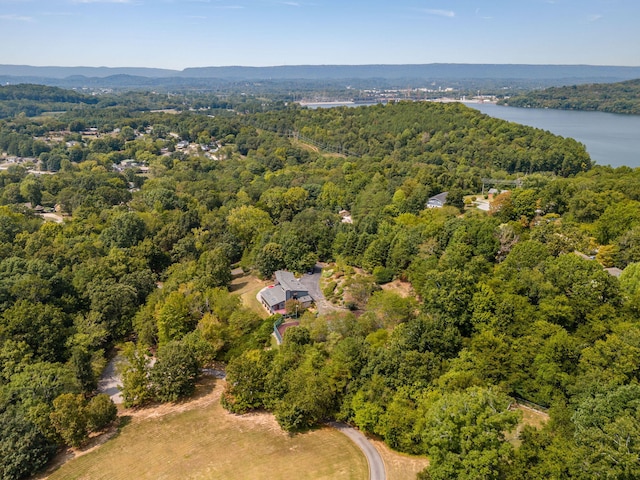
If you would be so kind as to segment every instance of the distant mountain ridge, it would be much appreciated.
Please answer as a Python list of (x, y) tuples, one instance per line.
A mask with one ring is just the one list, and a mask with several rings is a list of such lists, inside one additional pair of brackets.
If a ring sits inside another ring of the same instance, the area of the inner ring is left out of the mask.
[(239, 80), (281, 80), (304, 79), (312, 80), (333, 79), (362, 79), (371, 78), (394, 79), (408, 78), (419, 79), (574, 79), (580, 83), (590, 81), (614, 82), (640, 78), (640, 67), (576, 65), (481, 64), (435, 64), (375, 65), (309, 65), (254, 67), (241, 66), (199, 67), (177, 70), (139, 67), (71, 67), (12, 65), (0, 65), (0, 77), (46, 78), (57, 79), (79, 76), (90, 78), (103, 78), (120, 75), (150, 78), (179, 78)]
[(70, 67), (48, 66), (8, 65), (3, 65), (0, 65), (0, 76), (25, 77), (43, 78), (62, 79), (74, 76), (91, 77), (102, 78), (117, 75), (123, 75), (140, 76), (154, 78), (170, 77), (181, 73), (176, 70), (148, 68), (140, 67)]

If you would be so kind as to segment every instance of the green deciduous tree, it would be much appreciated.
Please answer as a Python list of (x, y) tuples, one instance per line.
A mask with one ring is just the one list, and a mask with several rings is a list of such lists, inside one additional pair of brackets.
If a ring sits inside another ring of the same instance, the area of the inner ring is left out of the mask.
[(57, 432), (67, 444), (76, 447), (82, 444), (88, 438), (87, 415), (85, 409), (85, 400), (83, 395), (69, 393), (58, 396), (53, 402), (53, 409), (50, 415), (51, 420)]
[(231, 281), (231, 264), (228, 256), (222, 247), (218, 247), (202, 253), (198, 261), (198, 271), (204, 288), (219, 287), (225, 287), (229, 285)]
[(271, 221), (267, 212), (256, 207), (243, 205), (232, 210), (227, 217), (227, 221), (231, 232), (241, 241), (245, 247), (251, 245), (256, 238), (263, 232), (269, 229), (272, 225)]
[(107, 394), (102, 393), (92, 397), (86, 405), (85, 411), (87, 416), (87, 427), (90, 432), (98, 431), (103, 429), (114, 421), (117, 417), (117, 407)]
[(244, 413), (251, 410), (263, 407), (267, 388), (266, 381), (272, 357), (268, 352), (257, 350), (248, 350), (234, 358), (228, 365), (226, 371), (226, 382), (225, 391), (222, 398), (222, 405), (228, 410), (234, 413)]
[(0, 477), (4, 480), (19, 480), (35, 473), (46, 464), (49, 459), (56, 453), (57, 446), (46, 439), (36, 426), (26, 418), (22, 412), (15, 406), (9, 406), (0, 413)]
[(122, 379), (122, 394), (125, 407), (141, 406), (153, 398), (150, 379), (150, 373), (149, 358), (146, 351), (141, 347), (136, 347), (135, 343), (127, 342), (122, 351), (122, 355), (123, 359), (118, 366)]
[(189, 298), (184, 291), (174, 291), (169, 294), (165, 300), (157, 305), (155, 315), (157, 321), (158, 333), (158, 337), (161, 344), (166, 343), (172, 340), (178, 340), (191, 330), (196, 326), (197, 320), (192, 314)]
[(10, 308), (6, 310), (0, 319), (0, 329), (7, 338), (11, 338), (16, 341), (23, 341), (28, 345), (35, 356), (43, 360), (53, 362), (65, 360), (65, 338), (69, 330), (69, 320), (62, 310), (50, 304), (34, 303), (24, 300), (19, 300)]
[(111, 246), (125, 248), (135, 245), (144, 238), (146, 230), (145, 222), (134, 212), (125, 212), (113, 218), (109, 224), (100, 235), (107, 246)]
[(445, 394), (431, 393), (422, 402), (423, 413), (419, 418), (417, 427), (422, 439), (424, 451), (430, 456), (431, 464), (421, 478), (438, 479), (449, 479), (454, 478), (470, 480), (481, 478), (500, 478), (503, 470), (513, 454), (513, 447), (504, 440), (504, 433), (515, 426), (519, 417), (518, 412), (508, 411), (509, 399), (496, 391), (475, 387), (462, 391)]
[(640, 441), (640, 387), (634, 384), (622, 386), (612, 391), (584, 400), (577, 408), (572, 418), (575, 428), (575, 442), (580, 447), (586, 447), (582, 451), (582, 473), (585, 477), (634, 478), (640, 476)]
[(192, 394), (195, 388), (196, 380), (200, 373), (200, 368), (195, 355), (189, 346), (181, 342), (169, 342), (159, 348), (157, 355), (157, 360), (151, 371), (151, 379), (155, 395), (160, 401), (167, 402), (174, 401)]
[(285, 268), (283, 250), (281, 245), (273, 242), (269, 242), (259, 251), (256, 257), (256, 267), (262, 276), (269, 279), (275, 271)]

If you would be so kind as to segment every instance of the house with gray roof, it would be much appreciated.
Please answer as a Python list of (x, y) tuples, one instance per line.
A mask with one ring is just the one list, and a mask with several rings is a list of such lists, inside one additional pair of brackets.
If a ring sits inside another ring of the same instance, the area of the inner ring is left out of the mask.
[(285, 305), (288, 300), (293, 299), (297, 300), (303, 306), (308, 306), (314, 301), (307, 289), (291, 272), (285, 271), (276, 271), (275, 274), (276, 281), (273, 285), (266, 287), (259, 292), (258, 297), (265, 308), (272, 314), (280, 313), (285, 314)]
[(448, 192), (443, 192), (441, 193), (436, 195), (430, 198), (429, 199), (426, 206), (428, 208), (441, 208), (445, 205), (448, 194)]

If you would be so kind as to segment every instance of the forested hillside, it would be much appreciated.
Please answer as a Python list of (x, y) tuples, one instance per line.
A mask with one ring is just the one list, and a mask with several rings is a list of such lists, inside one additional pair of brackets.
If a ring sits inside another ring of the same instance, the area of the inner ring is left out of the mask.
[(0, 119), (17, 115), (21, 113), (27, 116), (35, 116), (47, 111), (58, 111), (77, 106), (79, 104), (95, 104), (99, 101), (97, 98), (82, 94), (70, 90), (40, 85), (23, 84), (19, 85), (8, 85), (0, 86)]
[[(262, 99), (208, 99), (207, 111), (172, 114), (140, 108), (152, 95), (121, 95), (54, 117), (32, 119), (22, 116), (0, 121), (0, 149), (4, 151), (0, 187), (0, 478), (19, 479), (41, 468), (61, 445), (79, 445), (114, 419), (113, 404), (96, 391), (96, 381), (114, 344), (122, 346), (125, 406), (141, 406), (153, 401), (172, 401), (191, 394), (201, 368), (219, 360), (227, 364), (227, 387), (222, 404), (234, 413), (268, 408), (286, 431), (303, 431), (326, 419), (341, 419), (383, 439), (396, 450), (429, 456), (431, 465), (420, 478), (633, 478), (639, 475), (637, 438), (639, 433), (640, 273), (640, 171), (593, 166), (582, 144), (542, 131), (490, 118), (458, 104), (402, 103), (385, 106), (308, 110)], [(265, 279), (281, 268), (303, 274), (319, 261), (331, 263), (337, 282), (323, 284), (326, 295), (345, 307), (329, 315), (301, 314), (300, 326), (288, 329), (281, 347), (271, 344), (275, 316), (264, 319), (229, 291), (232, 264)], [(520, 427), (519, 442), (508, 442), (504, 435), (519, 423), (519, 413), (508, 408), (516, 396), (549, 408), (550, 420), (543, 428)], [(490, 212), (474, 209), (466, 195), (482, 198), (482, 179), (519, 180), (519, 187), (493, 195)], [(409, 297), (380, 288), (393, 278), (410, 282)], [(426, 209), (428, 197), (446, 191), (450, 194), (445, 208)], [(353, 223), (342, 222), (342, 209), (350, 211)], [(624, 268), (619, 278), (602, 267)]]
[(640, 80), (630, 80), (625, 82), (613, 83), (600, 83), (559, 87), (552, 87), (539, 91), (533, 91), (508, 98), (500, 101), (499, 103), (516, 107), (537, 108), (547, 108), (571, 110), (599, 111), (612, 113), (635, 114), (640, 114)]

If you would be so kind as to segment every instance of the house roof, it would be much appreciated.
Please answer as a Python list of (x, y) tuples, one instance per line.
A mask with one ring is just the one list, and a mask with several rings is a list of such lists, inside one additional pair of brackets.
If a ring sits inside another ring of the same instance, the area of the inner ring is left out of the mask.
[(286, 301), (285, 291), (281, 288), (277, 286), (271, 286), (266, 288), (261, 291), (261, 296), (266, 303), (271, 307), (272, 307)]
[(285, 291), (307, 292), (307, 288), (303, 286), (301, 282), (295, 278), (291, 272), (279, 270), (275, 272), (276, 280), (277, 284), (280, 284)]
[(293, 298), (303, 303), (309, 303), (313, 302), (313, 298), (309, 294), (307, 288), (298, 280), (294, 276), (291, 272), (283, 271), (275, 271), (276, 281), (275, 285), (267, 287), (261, 290), (260, 295), (263, 301), (272, 309), (277, 306), (285, 302), (287, 298), (287, 292), (294, 292)]
[(443, 192), (429, 198), (428, 203), (428, 204), (435, 205), (441, 205), (439, 206), (445, 205), (448, 194), (448, 192)]
[(313, 298), (309, 295), (305, 295), (305, 296), (298, 297), (297, 299), (300, 303), (305, 304), (309, 303), (309, 304), (313, 302)]

